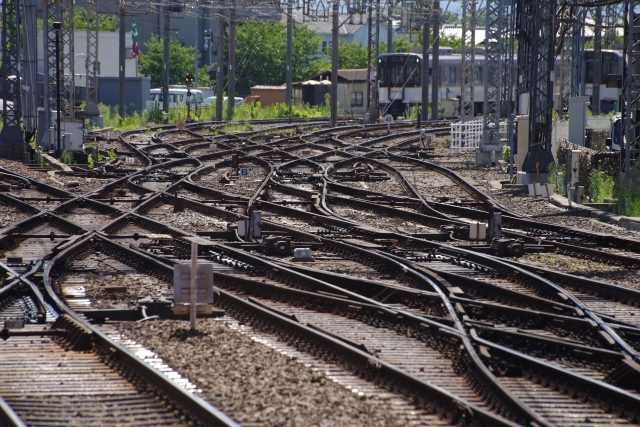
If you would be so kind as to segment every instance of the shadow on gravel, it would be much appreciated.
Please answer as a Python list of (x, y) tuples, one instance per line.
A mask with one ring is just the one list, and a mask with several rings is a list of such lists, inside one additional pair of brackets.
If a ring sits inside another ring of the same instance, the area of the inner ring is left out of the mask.
[(189, 338), (194, 337), (205, 337), (209, 335), (207, 334), (196, 330), (184, 329), (178, 329), (168, 337), (172, 339), (176, 338), (180, 340), (181, 341), (185, 341)]

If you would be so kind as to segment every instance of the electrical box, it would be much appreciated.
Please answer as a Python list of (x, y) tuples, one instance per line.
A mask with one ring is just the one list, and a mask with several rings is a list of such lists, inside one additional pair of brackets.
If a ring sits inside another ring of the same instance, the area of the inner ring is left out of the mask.
[(63, 144), (62, 149), (70, 151), (78, 152), (83, 151), (84, 135), (84, 125), (82, 120), (70, 119), (66, 119), (61, 122), (61, 131), (62, 135), (69, 134), (68, 140), (63, 138)]
[(567, 178), (566, 182), (572, 185), (579, 181), (579, 164), (580, 150), (572, 150), (567, 153), (566, 166)]

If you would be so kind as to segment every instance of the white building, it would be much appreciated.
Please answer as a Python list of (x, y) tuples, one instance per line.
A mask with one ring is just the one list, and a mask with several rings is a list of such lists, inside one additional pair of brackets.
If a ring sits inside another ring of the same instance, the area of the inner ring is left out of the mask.
[[(119, 77), (119, 32), (99, 32), (98, 41), (98, 48), (99, 76), (104, 77)], [(87, 35), (86, 31), (75, 31), (74, 36), (74, 64), (75, 84), (77, 87), (86, 86), (86, 69), (85, 62), (87, 46)], [(126, 32), (125, 36), (127, 51), (126, 53), (125, 70), (126, 77), (137, 77), (137, 58), (131, 58), (131, 32)], [(44, 73), (44, 63), (45, 59), (43, 47), (43, 32), (39, 29), (37, 39), (38, 43), (37, 48), (38, 66), (37, 71), (40, 75)]]

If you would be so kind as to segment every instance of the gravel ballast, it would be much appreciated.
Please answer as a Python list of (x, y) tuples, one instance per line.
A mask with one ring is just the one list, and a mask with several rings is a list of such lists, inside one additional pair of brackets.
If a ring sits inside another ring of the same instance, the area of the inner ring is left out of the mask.
[(406, 425), (406, 420), (400, 420), (388, 403), (375, 397), (363, 396), (348, 390), (291, 358), (253, 340), (249, 336), (231, 328), (223, 322), (212, 319), (198, 320), (198, 332), (189, 331), (189, 323), (185, 321), (162, 321), (125, 324), (119, 326), (121, 333), (157, 353), (173, 368), (194, 383), (202, 390), (202, 397), (245, 426), (397, 426)]

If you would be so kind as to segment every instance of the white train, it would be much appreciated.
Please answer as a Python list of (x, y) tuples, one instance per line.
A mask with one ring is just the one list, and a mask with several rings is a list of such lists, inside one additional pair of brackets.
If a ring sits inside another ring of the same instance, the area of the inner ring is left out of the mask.
[[(379, 56), (377, 70), (379, 83), (378, 96), (380, 112), (396, 116), (404, 114), (410, 105), (422, 104), (422, 72), (423, 58), (421, 54), (411, 53), (393, 53)], [(622, 54), (616, 51), (608, 50), (602, 50), (602, 69), (600, 87), (600, 112), (605, 113), (612, 111), (618, 101), (618, 88), (608, 88), (609, 76), (622, 74)], [(460, 96), (462, 57), (458, 54), (446, 54), (439, 57), (439, 99), (454, 98)], [(474, 105), (476, 114), (481, 114), (484, 107), (484, 86), (483, 82), (484, 62), (484, 55), (475, 54), (475, 62)], [(588, 49), (585, 53), (586, 95), (592, 95), (593, 75), (593, 51)], [(560, 61), (556, 60), (555, 68), (559, 71)], [(431, 100), (431, 87), (428, 93)], [(516, 65), (514, 60), (514, 70)]]

